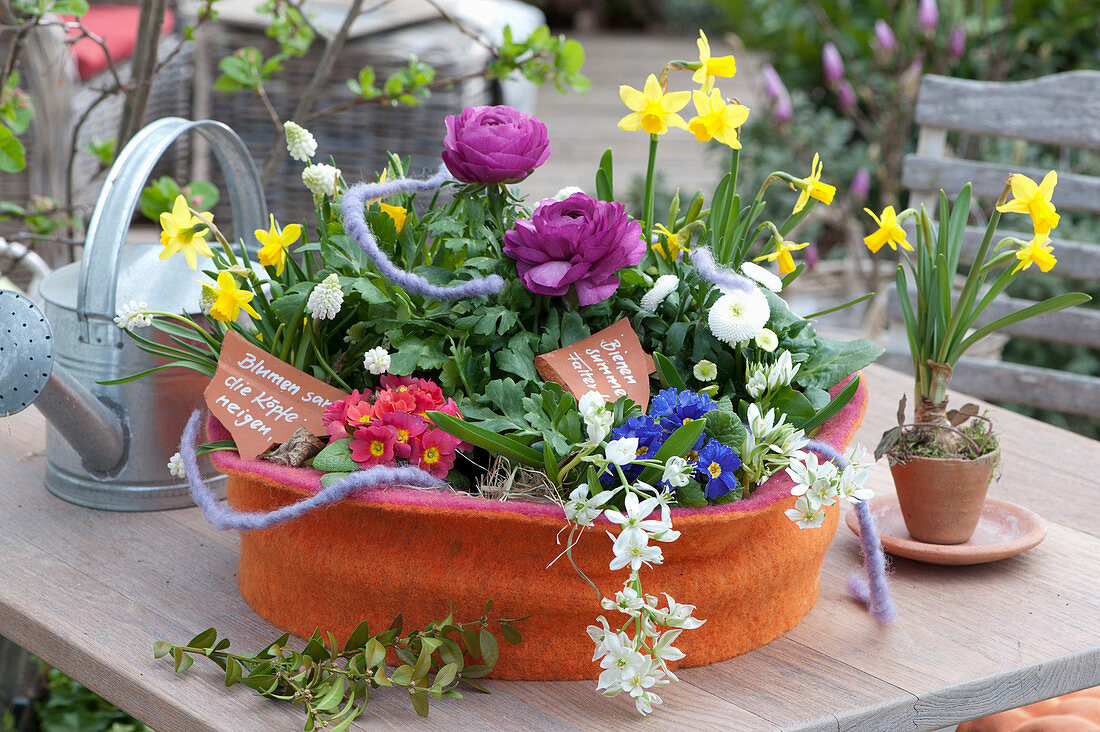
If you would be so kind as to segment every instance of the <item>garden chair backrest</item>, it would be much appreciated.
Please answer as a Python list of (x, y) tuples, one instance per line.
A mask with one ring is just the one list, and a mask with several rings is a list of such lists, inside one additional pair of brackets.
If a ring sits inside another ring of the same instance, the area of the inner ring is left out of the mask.
[[(971, 181), (974, 197), (989, 202), (997, 200), (1010, 173), (1022, 173), (1039, 182), (1048, 170), (1035, 169), (954, 158), (946, 138), (950, 130), (972, 136), (1008, 138), (1066, 149), (1100, 150), (1100, 71), (1074, 71), (1021, 82), (987, 82), (928, 75), (922, 79), (915, 115), (919, 130), (917, 151), (905, 157), (902, 173), (902, 185), (911, 192), (910, 206), (924, 205), (935, 213), (940, 190), (955, 192)], [(1100, 417), (1100, 378), (1044, 368), (963, 357), (956, 369), (951, 386), (980, 398)], [(1023, 321), (1001, 331), (1012, 336), (1100, 349), (1100, 312), (1093, 303)], [(1100, 242), (1078, 242), (1059, 239), (1057, 229), (1051, 239), (1058, 262), (1052, 273), (1071, 280), (1078, 289), (1100, 282)], [(1100, 213), (1100, 177), (1060, 173), (1053, 200), (1059, 212)], [(1027, 300), (999, 297), (979, 320), (979, 326), (1030, 304)], [(1025, 242), (1033, 237), (1022, 216), (1005, 216), (997, 237), (1016, 234)], [(986, 227), (968, 226), (962, 256), (963, 262), (972, 263)], [(895, 296), (889, 306), (891, 320), (901, 317)]]

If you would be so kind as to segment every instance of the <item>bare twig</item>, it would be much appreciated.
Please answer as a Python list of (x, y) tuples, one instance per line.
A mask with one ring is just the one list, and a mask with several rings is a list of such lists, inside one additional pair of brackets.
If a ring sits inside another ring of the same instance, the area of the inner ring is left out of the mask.
[(472, 31), (454, 17), (443, 7), (435, 0), (424, 0), (429, 4), (446, 20), (462, 33), (475, 41), (485, 48), (495, 57), (497, 56), (496, 48), (490, 43), (480, 34)]
[(134, 92), (129, 104), (124, 107), (117, 140), (117, 146), (120, 150), (139, 129), (142, 125), (149, 96), (151, 91), (157, 56), (157, 52), (166, 10), (166, 0), (147, 0), (141, 4), (140, 24), (137, 44), (131, 62)]

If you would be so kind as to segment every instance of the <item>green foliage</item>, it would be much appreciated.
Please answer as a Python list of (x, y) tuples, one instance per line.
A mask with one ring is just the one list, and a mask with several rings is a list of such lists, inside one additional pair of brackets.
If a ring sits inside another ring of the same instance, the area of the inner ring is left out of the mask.
[(33, 704), (41, 732), (153, 732), (149, 727), (134, 719), (90, 690), (56, 669), (50, 668), (46, 675), (48, 693)]
[(104, 167), (108, 167), (113, 163), (116, 152), (116, 139), (95, 139), (87, 144), (85, 149), (99, 160)]
[[(177, 674), (185, 672), (197, 657), (207, 657), (224, 671), (226, 687), (241, 684), (270, 699), (284, 700), (302, 708), (306, 716), (304, 729), (346, 730), (355, 719), (364, 713), (373, 690), (382, 687), (404, 687), (417, 714), (427, 717), (430, 699), (461, 698), (460, 684), (488, 693), (476, 680), (490, 674), (501, 652), (495, 636), (487, 628), (495, 623), (506, 642), (516, 646), (522, 639), (514, 624), (522, 619), (488, 619), (493, 603), (489, 600), (479, 621), (456, 623), (452, 615), (404, 635), (400, 614), (386, 631), (372, 634), (364, 620), (340, 647), (333, 636), (316, 630), (300, 652), (287, 647), (290, 634), (284, 634), (254, 655), (229, 653), (230, 642), (211, 627), (181, 646), (158, 640), (154, 645), (154, 657), (172, 657)], [(391, 671), (386, 665), (387, 653), (395, 655), (400, 664)]]
[(540, 26), (525, 41), (519, 42), (514, 39), (510, 27), (506, 26), (503, 31), (503, 40), (495, 50), (496, 58), (489, 64), (490, 77), (502, 81), (517, 71), (529, 80), (539, 84), (553, 83), (560, 92), (569, 89), (581, 92), (589, 90), (590, 82), (579, 72), (585, 60), (584, 48), (576, 40), (567, 40), (563, 35), (553, 36), (546, 26)]
[[(182, 193), (192, 209), (203, 211), (211, 210), (220, 199), (219, 189), (213, 183), (205, 181), (195, 181), (181, 188), (176, 180), (168, 176), (162, 176), (143, 189), (139, 201), (139, 209), (144, 217), (155, 222), (159, 221), (160, 214), (170, 212), (177, 197)], [(109, 141), (110, 145), (109, 152), (113, 157), (113, 141)]]

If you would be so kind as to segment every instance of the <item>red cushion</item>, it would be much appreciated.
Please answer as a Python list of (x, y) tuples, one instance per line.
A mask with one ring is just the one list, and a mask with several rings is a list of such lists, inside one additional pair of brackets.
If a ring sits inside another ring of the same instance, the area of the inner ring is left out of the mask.
[[(140, 15), (140, 7), (133, 5), (99, 5), (91, 7), (82, 18), (84, 27), (90, 32), (103, 40), (114, 62), (118, 64), (132, 56), (136, 46)], [(89, 38), (82, 38), (70, 45), (70, 51), (76, 63), (80, 79), (85, 80), (107, 69), (107, 58), (99, 44)], [(171, 32), (175, 24), (174, 13), (167, 9), (162, 28), (163, 35)], [(79, 35), (79, 31), (74, 29), (69, 32), (70, 37)], [(62, 16), (68, 22), (76, 19), (72, 16)]]

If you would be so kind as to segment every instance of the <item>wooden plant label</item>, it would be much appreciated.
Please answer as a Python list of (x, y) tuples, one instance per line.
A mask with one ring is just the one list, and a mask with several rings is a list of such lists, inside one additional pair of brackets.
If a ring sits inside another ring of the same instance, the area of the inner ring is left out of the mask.
[(242, 457), (251, 458), (264, 452), (273, 444), (285, 442), (299, 426), (316, 435), (327, 434), (322, 422), (323, 407), (347, 397), (345, 393), (310, 376), (251, 344), (238, 334), (231, 332), (225, 336), (216, 373), (204, 392), (205, 402), (212, 413), (230, 432)]
[(564, 348), (536, 357), (535, 368), (544, 380), (556, 382), (578, 399), (589, 391), (597, 391), (608, 401), (614, 401), (625, 395), (646, 410), (650, 394), (649, 374), (655, 371), (655, 366), (650, 356), (644, 352), (637, 335), (627, 319), (623, 318), (607, 328)]

